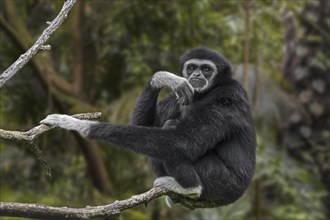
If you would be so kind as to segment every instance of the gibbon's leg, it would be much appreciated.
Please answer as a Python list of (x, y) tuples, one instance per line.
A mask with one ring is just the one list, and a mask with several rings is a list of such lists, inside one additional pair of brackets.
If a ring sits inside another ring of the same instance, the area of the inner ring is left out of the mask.
[(151, 158), (150, 160), (151, 166), (152, 169), (157, 176), (157, 177), (168, 176), (167, 172), (165, 171), (165, 167), (163, 161), (155, 158)]
[(154, 182), (154, 186), (159, 187), (163, 187), (168, 189), (174, 192), (185, 196), (191, 198), (200, 198), (202, 191), (202, 185), (199, 177), (192, 163), (187, 161), (168, 161), (164, 162), (163, 161), (165, 170), (168, 176), (162, 176), (157, 178)]

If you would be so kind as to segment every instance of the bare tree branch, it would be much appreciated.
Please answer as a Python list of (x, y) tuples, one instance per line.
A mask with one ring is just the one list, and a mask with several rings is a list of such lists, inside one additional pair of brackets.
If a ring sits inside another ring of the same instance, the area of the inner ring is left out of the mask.
[(0, 216), (25, 217), (43, 219), (90, 219), (100, 217), (105, 217), (111, 219), (119, 219), (121, 211), (137, 206), (137, 205), (146, 203), (169, 192), (165, 189), (161, 188), (153, 188), (146, 192), (139, 195), (133, 196), (128, 199), (114, 202), (114, 203), (102, 206), (97, 206), (81, 208), (55, 207), (39, 204), (14, 203), (10, 202), (0, 202)]
[[(53, 128), (46, 125), (39, 125), (25, 132), (15, 131), (9, 131), (1, 129), (0, 130), (0, 139), (14, 140), (17, 141), (31, 141), (35, 139), (43, 133)], [(100, 118), (102, 114), (101, 112), (96, 112), (94, 113), (84, 113), (72, 115), (71, 116), (76, 118), (78, 119), (91, 120), (95, 120)]]
[(132, 208), (138, 205), (143, 204), (147, 205), (147, 203), (154, 199), (164, 195), (168, 195), (172, 198), (180, 200), (179, 204), (189, 209), (202, 208), (208, 208), (215, 207), (219, 206), (219, 203), (215, 202), (198, 201), (191, 199), (185, 198), (170, 191), (164, 188), (155, 187), (144, 193), (137, 195), (125, 200), (117, 201), (113, 203), (107, 205), (101, 206), (87, 206), (83, 208), (54, 207), (41, 204), (30, 204), (22, 203), (4, 202), (0, 202), (0, 216), (23, 217), (43, 219), (90, 219), (103, 217), (109, 219), (118, 219), (122, 211)]
[(74, 4), (76, 0), (67, 0), (64, 4), (61, 10), (57, 16), (49, 25), (30, 49), (19, 57), (13, 64), (0, 75), (0, 88), (24, 66), (39, 50), (42, 50), (46, 48), (50, 48), (48, 47), (50, 46), (44, 45), (45, 43), (49, 38), (52, 33), (60, 26), (67, 16), (68, 12), (70, 11)]

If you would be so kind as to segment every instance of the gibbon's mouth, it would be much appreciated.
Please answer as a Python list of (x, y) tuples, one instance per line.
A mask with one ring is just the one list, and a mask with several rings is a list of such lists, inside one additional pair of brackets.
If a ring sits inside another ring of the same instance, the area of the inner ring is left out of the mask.
[(193, 78), (189, 80), (189, 82), (192, 86), (194, 88), (203, 88), (201, 87), (205, 86), (206, 82), (206, 80), (197, 78)]

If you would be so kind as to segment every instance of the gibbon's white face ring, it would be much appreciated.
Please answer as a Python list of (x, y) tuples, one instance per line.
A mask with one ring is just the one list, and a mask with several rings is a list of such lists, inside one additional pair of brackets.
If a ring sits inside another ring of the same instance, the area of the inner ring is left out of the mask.
[(190, 82), (192, 74), (190, 76), (187, 72), (187, 69), (188, 65), (193, 64), (199, 67), (203, 65), (207, 65), (211, 67), (213, 71), (211, 75), (207, 77), (203, 74), (202, 73), (203, 77), (202, 76), (201, 80), (205, 80), (205, 85), (204, 85), (201, 87), (194, 86), (192, 83), (192, 85), (195, 91), (196, 90), (197, 92), (201, 92), (209, 88), (209, 85), (212, 84), (214, 78), (217, 73), (217, 68), (213, 61), (202, 59), (190, 59), (185, 62), (183, 68), (183, 76)]

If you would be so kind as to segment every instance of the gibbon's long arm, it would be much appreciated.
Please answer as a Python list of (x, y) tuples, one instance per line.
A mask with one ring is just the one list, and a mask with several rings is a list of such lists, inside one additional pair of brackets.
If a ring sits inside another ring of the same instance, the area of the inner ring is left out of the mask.
[(132, 114), (131, 121), (132, 125), (150, 126), (154, 125), (156, 110), (158, 96), (160, 91), (160, 89), (152, 86), (151, 87), (150, 80), (140, 96), (138, 98)]
[[(185, 78), (181, 77), (169, 72), (164, 71), (160, 71), (155, 73), (137, 100), (133, 112), (131, 120), (132, 121), (132, 125), (153, 126), (155, 121), (156, 111), (157, 105), (157, 101), (160, 90), (165, 86), (170, 87), (177, 97), (179, 103), (189, 104), (191, 102), (194, 91), (192, 87)], [(161, 107), (165, 109), (165, 106)]]
[[(175, 129), (164, 129), (151, 127), (128, 125), (115, 125), (104, 123), (99, 123), (76, 119), (70, 116), (56, 114), (47, 116), (41, 123), (66, 129), (78, 131), (82, 135), (89, 138), (107, 141), (149, 156), (155, 158), (161, 159), (178, 158), (185, 158), (194, 160), (205, 154), (209, 150), (213, 148), (219, 142), (226, 137), (230, 135), (230, 131), (239, 129), (244, 125), (244, 121), (238, 121), (241, 117), (239, 111), (232, 108), (224, 109), (217, 106), (211, 106), (199, 111), (197, 116), (193, 114), (188, 118), (184, 119), (177, 125)], [(221, 114), (218, 113), (221, 109)]]

